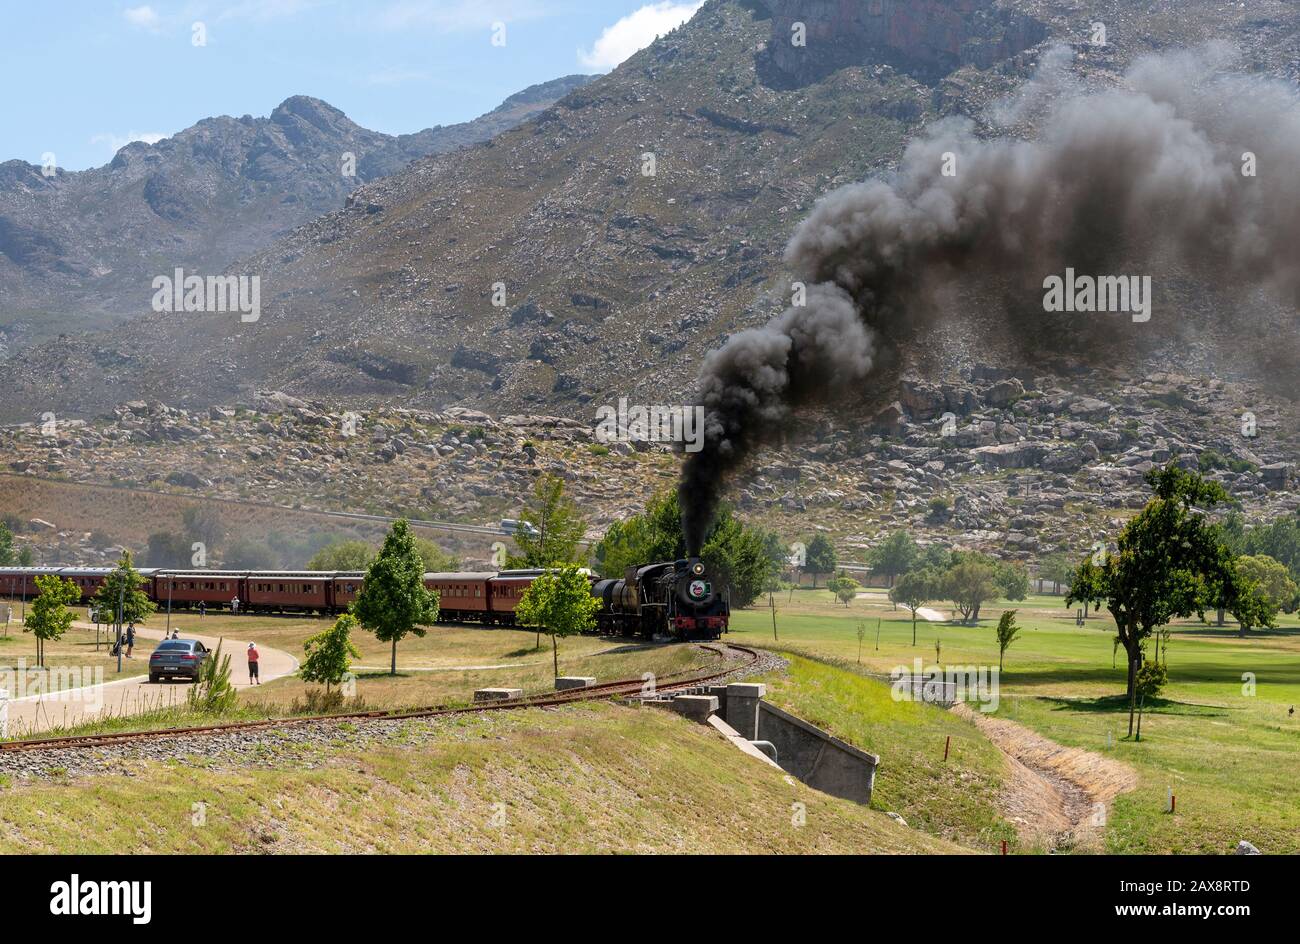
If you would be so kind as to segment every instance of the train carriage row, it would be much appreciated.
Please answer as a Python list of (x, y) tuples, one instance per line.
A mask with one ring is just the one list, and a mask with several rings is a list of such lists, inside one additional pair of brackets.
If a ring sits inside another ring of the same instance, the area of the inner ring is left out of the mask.
[[(162, 610), (184, 611), (198, 609), (269, 613), (342, 613), (356, 600), (364, 580), (363, 572), (275, 571), (180, 571), (141, 567), (142, 590)], [(592, 592), (602, 604), (596, 618), (601, 633), (663, 635), (681, 638), (716, 638), (727, 629), (729, 608), (724, 597), (712, 589), (697, 559), (630, 569), (622, 580), (593, 580)], [(514, 570), (497, 572), (425, 573), (424, 586), (440, 594), (439, 622), (514, 626), (516, 609), (525, 590), (544, 570)], [(54, 574), (77, 584), (85, 605), (115, 568), (30, 567), (0, 569), (0, 598), (29, 600), (38, 594), (35, 577)]]
[[(143, 592), (162, 608), (170, 604), (173, 610), (196, 609), (202, 602), (207, 610), (233, 610), (237, 599), (240, 611), (265, 612), (341, 613), (357, 599), (364, 580), (363, 572), (270, 572), (224, 571), (176, 572), (144, 567), (138, 571), (144, 579)], [(427, 589), (438, 591), (444, 621), (485, 621), (498, 624), (513, 623), (516, 606), (525, 589), (541, 571), (427, 573), (424, 580)], [(76, 583), (86, 604), (114, 568), (0, 568), (0, 598), (30, 599), (38, 594), (35, 577), (55, 574)]]

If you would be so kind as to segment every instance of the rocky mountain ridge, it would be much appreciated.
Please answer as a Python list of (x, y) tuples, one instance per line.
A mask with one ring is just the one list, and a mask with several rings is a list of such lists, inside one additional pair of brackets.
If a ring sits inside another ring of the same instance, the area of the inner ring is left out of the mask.
[[(261, 253), (240, 260), (230, 271), (260, 276), (264, 311), (254, 326), (222, 315), (147, 315), (110, 335), (65, 338), (4, 365), (12, 382), (7, 418), (31, 418), (46, 411), (90, 415), (129, 399), (148, 399), (198, 409), (272, 387), (303, 397), (336, 397), (360, 408), (397, 403), (432, 412), (459, 405), (494, 413), (533, 412), (579, 416), (598, 402), (682, 403), (690, 397), (700, 358), (734, 331), (761, 323), (784, 306), (791, 286), (781, 258), (786, 239), (817, 198), (831, 189), (888, 169), (921, 124), (952, 113), (978, 117), (1032, 73), (1047, 43), (1069, 43), (1080, 78), (1113, 83), (1131, 59), (1152, 49), (1225, 39), (1241, 47), (1244, 66), (1289, 76), (1300, 69), (1292, 54), (1300, 12), (1279, 0), (1263, 0), (1246, 9), (1200, 0), (1180, 4), (1103, 2), (1084, 9), (1067, 0), (936, 0), (919, 5), (867, 0), (798, 3), (819, 36), (871, 34), (873, 9), (899, 29), (884, 34), (890, 55), (866, 42), (855, 60), (811, 81), (776, 83), (762, 64), (794, 54), (782, 47), (786, 14), (764, 0), (708, 0), (694, 19), (522, 125), (479, 145), (428, 159), (357, 189), (343, 209), (312, 220)], [(946, 373), (994, 354), (985, 335), (973, 327)], [(1036, 33), (1008, 25), (1030, 20), (1044, 26), (1044, 41), (1021, 49)], [(972, 23), (955, 39), (944, 31), (954, 10)], [(1100, 20), (1108, 26), (1107, 46), (1092, 45), (1090, 25)], [(1186, 360), (1213, 364), (1215, 359), (1192, 346)], [(809, 56), (826, 56), (814, 41)]]
[(203, 275), (219, 273), (234, 261), (271, 244), (298, 225), (337, 208), (359, 186), (397, 172), (413, 160), (486, 140), (524, 121), (590, 80), (590, 76), (568, 76), (521, 91), (487, 114), (468, 122), (394, 136), (364, 129), (328, 103), (301, 94), (287, 99), (264, 118), (223, 116), (206, 119), (154, 144), (136, 141), (123, 146), (108, 165), (79, 172), (49, 169), (13, 159), (0, 164), (0, 337), (11, 352), (55, 330), (84, 332), (110, 321), (148, 311), (152, 277), (181, 268)]
[[(868, 424), (842, 424), (833, 416), (812, 417), (796, 438), (753, 463), (729, 494), (743, 515), (795, 540), (817, 529), (834, 535), (847, 562), (892, 530), (905, 527), (920, 538), (1034, 562), (1057, 549), (1075, 554), (1113, 534), (1117, 523), (1149, 498), (1142, 474), (1171, 460), (1220, 481), (1248, 518), (1261, 521), (1299, 510), (1296, 416), (1259, 389), (1168, 372), (1135, 383), (1108, 371), (1059, 375), (977, 364), (955, 383), (903, 378), (899, 397)], [(243, 401), (196, 412), (159, 403), (130, 402), (97, 419), (0, 427), (0, 446), (10, 474), (145, 488), (155, 492), (274, 503), (304, 509), (350, 511), (487, 525), (518, 515), (538, 474), (560, 475), (598, 536), (609, 523), (640, 510), (652, 493), (676, 486), (678, 456), (665, 444), (598, 441), (594, 423), (546, 415), (492, 415), (462, 408), (433, 412), (394, 406), (360, 413), (278, 392), (261, 392)], [(112, 555), (52, 510), (21, 537), (48, 560), (100, 560)], [(1255, 435), (1243, 434), (1247, 413)]]

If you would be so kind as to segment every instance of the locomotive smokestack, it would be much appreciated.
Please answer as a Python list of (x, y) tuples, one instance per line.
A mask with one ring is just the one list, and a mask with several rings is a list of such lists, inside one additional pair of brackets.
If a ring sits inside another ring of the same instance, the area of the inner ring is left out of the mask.
[[(935, 288), (960, 282), (1028, 293), (1029, 304), (1006, 304), (996, 315), (1007, 335), (1026, 345), (1046, 334), (1053, 353), (1116, 350), (1134, 345), (1137, 331), (1165, 331), (1177, 313), (1155, 311), (1153, 326), (1122, 314), (1049, 315), (1044, 295), (1049, 279), (1073, 267), (1094, 276), (1150, 274), (1155, 267), (1180, 264), (1208, 285), (1270, 286), (1293, 305), (1300, 297), (1300, 131), (1300, 114), (1295, 89), (1281, 82), (1223, 72), (1226, 52), (1219, 48), (1144, 59), (1129, 70), (1123, 89), (1087, 90), (1074, 86), (1066, 72), (1068, 51), (1053, 50), (1040, 73), (1002, 113), (1018, 120), (1032, 110), (1038, 139), (980, 139), (968, 119), (950, 119), (930, 127), (910, 144), (893, 175), (838, 189), (821, 199), (788, 244), (784, 258), (807, 288), (806, 305), (789, 308), (762, 327), (737, 333), (703, 361), (698, 385), (706, 413), (703, 449), (685, 458), (678, 491), (688, 554), (698, 554), (727, 481), (754, 451), (786, 430), (798, 407), (859, 390), (877, 365), (879, 339), (936, 316)], [(1245, 305), (1233, 305), (1217, 319), (1248, 317)]]

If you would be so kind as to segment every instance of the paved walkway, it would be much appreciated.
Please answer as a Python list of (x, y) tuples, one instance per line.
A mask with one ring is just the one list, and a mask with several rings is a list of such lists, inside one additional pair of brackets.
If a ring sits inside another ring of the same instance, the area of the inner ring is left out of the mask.
[[(146, 674), (60, 692), (35, 695), (10, 700), (7, 705), (7, 735), (11, 737), (26, 733), (45, 731), (109, 717), (135, 714), (154, 709), (183, 703), (192, 683), (181, 681), (166, 681), (151, 685)], [(266, 682), (297, 672), (299, 662), (293, 656), (280, 650), (259, 645), (261, 682)], [(232, 681), (237, 689), (248, 688), (247, 664), (243, 655), (249, 640), (226, 638), (222, 643), (222, 656), (231, 655)], [(147, 661), (154, 648), (149, 642), (162, 639), (164, 630), (137, 626), (134, 659)], [(214, 650), (219, 642), (217, 637), (183, 632), (183, 638), (197, 640)], [(78, 627), (90, 629), (94, 624), (77, 622)]]
[[(930, 622), (946, 622), (947, 618), (940, 612), (928, 607), (921, 607), (916, 610), (918, 616)], [(855, 598), (870, 600), (874, 602), (890, 602), (886, 592), (876, 591), (859, 592)], [(899, 607), (910, 612), (910, 608), (900, 602)]]

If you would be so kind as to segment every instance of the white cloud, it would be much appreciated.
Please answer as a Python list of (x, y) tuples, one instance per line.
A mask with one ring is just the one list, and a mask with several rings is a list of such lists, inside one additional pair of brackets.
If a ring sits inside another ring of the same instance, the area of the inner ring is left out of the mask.
[(129, 23), (140, 28), (156, 32), (161, 28), (161, 17), (151, 6), (143, 5), (138, 7), (128, 8), (123, 11), (123, 15)]
[(612, 69), (649, 44), (658, 36), (665, 34), (691, 18), (703, 4), (703, 0), (696, 2), (675, 2), (671, 0), (662, 0), (641, 7), (605, 29), (589, 51), (579, 50), (579, 59), (584, 66), (596, 70)]
[(154, 144), (170, 135), (163, 133), (129, 131), (124, 134), (106, 132), (93, 135), (90, 140), (92, 144), (106, 144), (113, 155), (127, 144), (136, 141), (141, 141), (148, 144)]

